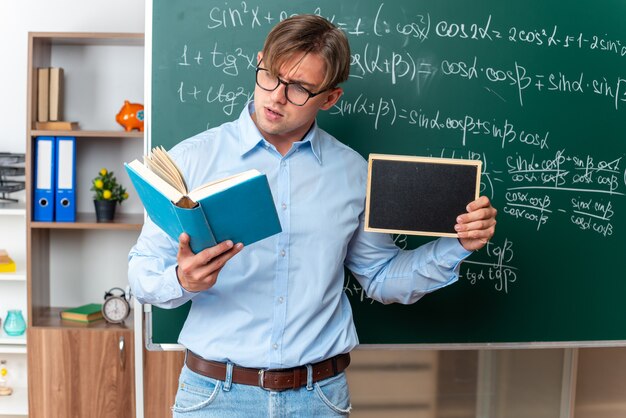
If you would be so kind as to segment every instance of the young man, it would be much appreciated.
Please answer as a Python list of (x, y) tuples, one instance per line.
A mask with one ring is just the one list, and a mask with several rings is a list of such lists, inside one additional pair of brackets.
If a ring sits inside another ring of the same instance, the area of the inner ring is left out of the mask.
[(370, 297), (383, 303), (415, 303), (422, 295), (457, 281), (460, 262), (472, 252), (484, 246), (494, 233), (496, 211), (485, 196), (469, 204), (466, 213), (460, 215), (456, 226), (460, 239), (441, 238), (409, 252), (398, 249), (389, 235), (364, 232), (363, 224), (367, 162), (358, 154), (316, 126), (317, 111), (330, 109), (343, 94), (339, 84), (348, 78), (350, 54), (346, 35), (323, 18), (309, 15), (289, 18), (275, 26), (258, 55), (254, 100), (243, 111), (238, 119), (185, 140), (170, 150), (192, 187), (251, 167), (267, 174), (284, 232), (243, 248), (240, 243), (224, 242), (193, 255), (189, 247), (189, 237), (182, 233), (177, 244), (148, 219), (137, 244), (130, 252), (129, 277), (134, 295), (142, 302), (172, 308), (191, 300), (193, 304), (178, 341), (188, 350), (173, 411), (175, 416), (245, 417), (294, 416), (326, 417), (349, 414), (350, 404), (344, 369), (349, 365), (349, 353), (358, 343), (349, 302), (343, 291), (344, 265), (351, 270)]

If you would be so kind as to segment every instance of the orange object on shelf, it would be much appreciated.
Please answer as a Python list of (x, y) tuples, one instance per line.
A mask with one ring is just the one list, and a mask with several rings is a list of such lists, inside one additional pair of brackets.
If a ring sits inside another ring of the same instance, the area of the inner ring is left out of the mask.
[(116, 116), (116, 121), (124, 127), (125, 131), (129, 131), (136, 129), (142, 132), (144, 131), (144, 105), (137, 103), (131, 103), (127, 100), (125, 100), (124, 104)]

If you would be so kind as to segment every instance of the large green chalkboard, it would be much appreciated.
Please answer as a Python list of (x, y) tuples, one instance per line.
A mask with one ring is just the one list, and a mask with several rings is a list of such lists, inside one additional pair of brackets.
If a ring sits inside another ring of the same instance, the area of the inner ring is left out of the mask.
[[(349, 35), (352, 51), (351, 77), (340, 102), (318, 118), (321, 126), (362, 154), (381, 153), (476, 159), (483, 160), (482, 190), (499, 210), (497, 233), (487, 247), (473, 255), (463, 264), (459, 283), (429, 295), (413, 306), (384, 306), (368, 299), (348, 273), (345, 289), (352, 302), (361, 342), (377, 344), (473, 344), (494, 343), (619, 344), (626, 340), (626, 276), (621, 262), (626, 250), (626, 161), (626, 1), (545, 1), (505, 2), (496, 0), (308, 1), (185, 1), (153, 0), (151, 14), (151, 89), (148, 110), (150, 144), (168, 147), (196, 133), (237, 117), (253, 91), (255, 58), (269, 29), (280, 19), (295, 13), (317, 13), (329, 18)], [(152, 326), (167, 329), (162, 342), (174, 342), (181, 325), (164, 317)], [(398, 236), (397, 243), (403, 247), (415, 247), (425, 240)]]

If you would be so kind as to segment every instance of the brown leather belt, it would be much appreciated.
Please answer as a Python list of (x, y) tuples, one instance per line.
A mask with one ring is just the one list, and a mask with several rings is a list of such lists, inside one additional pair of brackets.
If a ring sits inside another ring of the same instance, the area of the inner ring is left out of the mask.
[[(257, 386), (268, 390), (279, 391), (298, 388), (307, 385), (307, 367), (303, 366), (286, 369), (258, 369), (233, 366), (232, 377), (232, 383)], [(223, 381), (226, 379), (227, 367), (226, 363), (206, 360), (187, 349), (186, 364), (189, 369), (204, 376)], [(344, 353), (312, 365), (313, 383), (335, 376), (347, 368), (350, 362), (350, 353)]]

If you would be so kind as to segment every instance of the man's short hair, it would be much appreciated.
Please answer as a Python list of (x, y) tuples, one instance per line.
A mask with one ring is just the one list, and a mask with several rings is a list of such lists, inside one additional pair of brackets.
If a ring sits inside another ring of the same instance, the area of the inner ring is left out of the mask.
[(281, 67), (296, 55), (304, 53), (303, 57), (311, 53), (319, 55), (325, 63), (325, 76), (320, 91), (335, 87), (348, 79), (350, 63), (350, 50), (347, 37), (344, 32), (322, 17), (315, 15), (297, 15), (286, 19), (277, 24), (267, 36), (263, 49), (263, 60), (271, 73), (278, 75)]

